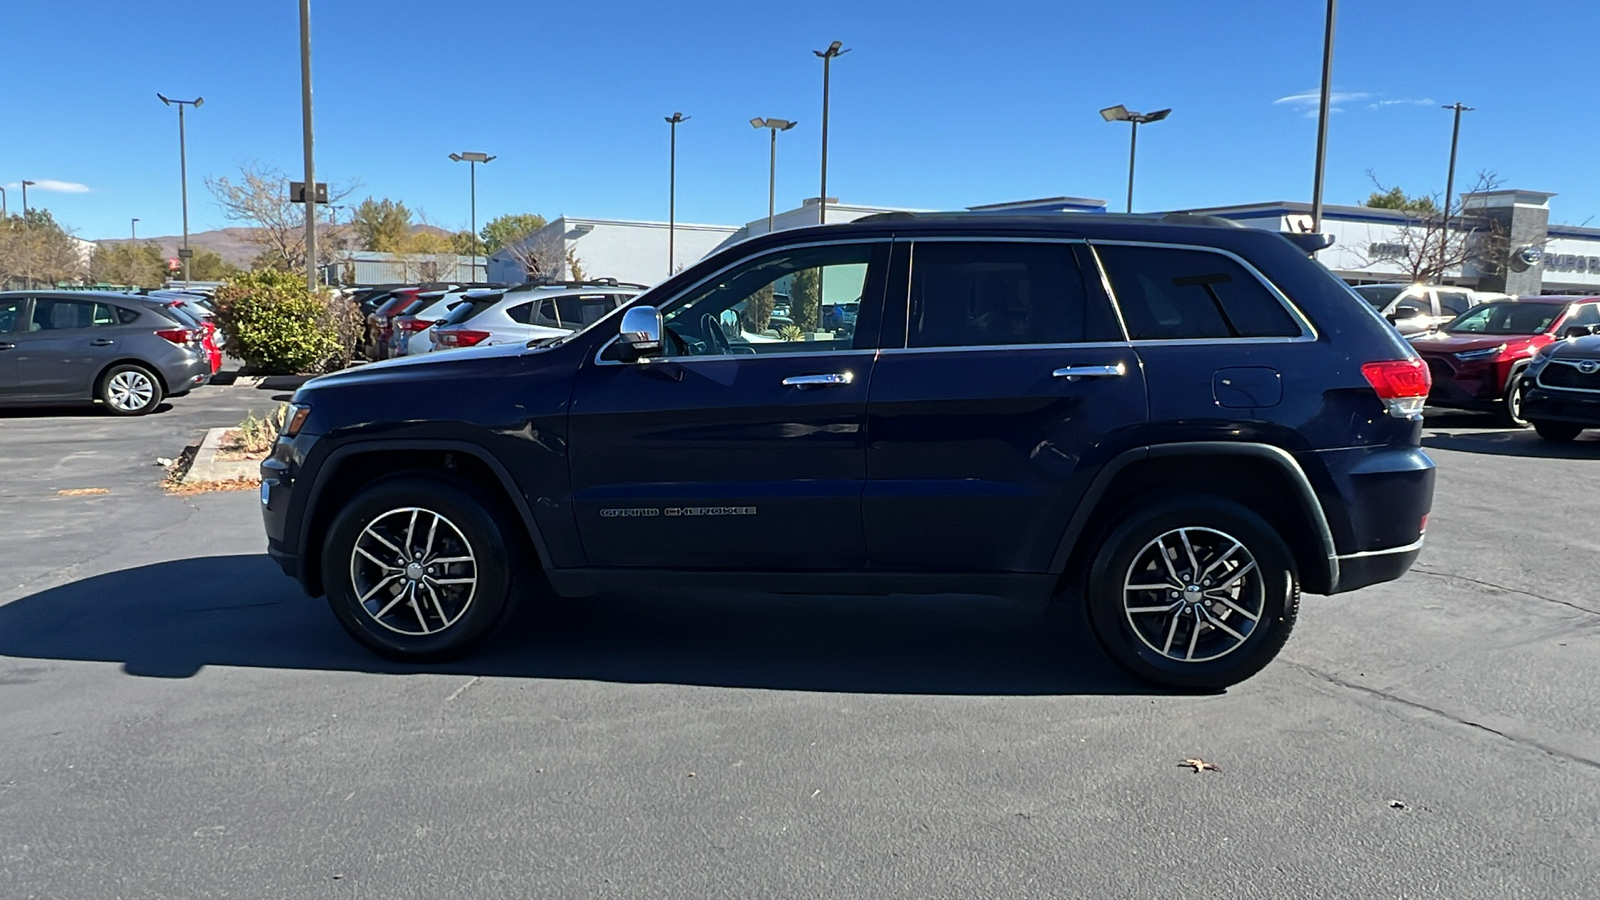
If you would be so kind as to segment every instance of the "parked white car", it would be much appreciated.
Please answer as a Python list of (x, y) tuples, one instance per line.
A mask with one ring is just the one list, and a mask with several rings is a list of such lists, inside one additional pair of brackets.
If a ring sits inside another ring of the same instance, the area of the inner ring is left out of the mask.
[(586, 328), (629, 301), (645, 289), (641, 286), (606, 281), (520, 286), (498, 293), (467, 297), (429, 332), (433, 351), (464, 347), (527, 342), (560, 337)]
[(445, 318), (453, 308), (472, 298), (493, 297), (497, 298), (503, 294), (503, 289), (459, 289), (420, 293), (404, 313), (394, 317), (389, 352), (390, 357), (418, 355), (432, 350), (431, 332), (434, 326)]
[(1431, 331), (1486, 300), (1471, 289), (1452, 286), (1392, 283), (1357, 285), (1352, 289), (1396, 327), (1402, 335), (1422, 334)]

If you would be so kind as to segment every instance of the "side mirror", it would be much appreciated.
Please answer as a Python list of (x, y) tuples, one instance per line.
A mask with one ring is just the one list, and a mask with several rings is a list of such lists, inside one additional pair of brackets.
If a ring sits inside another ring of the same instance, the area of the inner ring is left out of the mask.
[(649, 305), (627, 309), (622, 316), (618, 345), (629, 359), (636, 359), (661, 350), (663, 325), (661, 312), (656, 308)]

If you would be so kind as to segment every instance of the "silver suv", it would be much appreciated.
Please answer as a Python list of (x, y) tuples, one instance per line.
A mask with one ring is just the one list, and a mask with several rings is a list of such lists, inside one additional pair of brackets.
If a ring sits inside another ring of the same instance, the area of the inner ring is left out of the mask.
[(643, 292), (644, 286), (607, 281), (518, 286), (501, 293), (470, 296), (456, 306), (431, 331), (432, 350), (443, 350), (500, 344), (520, 344), (561, 337), (588, 327)]

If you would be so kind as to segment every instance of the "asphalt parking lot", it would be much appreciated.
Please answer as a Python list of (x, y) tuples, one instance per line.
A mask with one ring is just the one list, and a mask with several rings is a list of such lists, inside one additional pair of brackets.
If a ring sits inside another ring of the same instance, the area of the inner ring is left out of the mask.
[[(1074, 622), (1015, 605), (972, 599), (603, 598), (545, 616), (524, 616), (475, 658), (433, 671), (391, 665), (366, 654), (266, 559), (254, 493), (167, 496), (154, 461), (270, 402), (271, 391), (238, 386), (205, 389), (146, 419), (120, 420), (81, 410), (0, 414), (0, 897), (297, 897), (1574, 897), (1600, 894), (1600, 524), (1600, 439), (1559, 446), (1464, 415), (1429, 420), (1427, 446), (1441, 470), (1427, 549), (1405, 580), (1344, 596), (1306, 599), (1299, 627), (1279, 660), (1251, 681), (1215, 697), (1156, 693), (1118, 673)], [(1221, 768), (1195, 774), (1178, 763), (1197, 756)]]

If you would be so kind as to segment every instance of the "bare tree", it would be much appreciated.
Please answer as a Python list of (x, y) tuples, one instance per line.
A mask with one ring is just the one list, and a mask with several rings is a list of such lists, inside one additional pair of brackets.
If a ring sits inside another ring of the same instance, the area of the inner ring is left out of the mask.
[[(1491, 218), (1466, 214), (1453, 203), (1448, 223), (1441, 194), (1408, 196), (1396, 186), (1384, 186), (1370, 169), (1368, 173), (1376, 189), (1365, 205), (1399, 210), (1408, 217), (1397, 231), (1382, 240), (1351, 249), (1360, 260), (1362, 268), (1386, 264), (1399, 268), (1404, 276), (1415, 283), (1434, 283), (1450, 272), (1458, 272), (1469, 263), (1487, 274), (1497, 274), (1507, 262), (1509, 238), (1503, 225)], [(1504, 182), (1493, 172), (1481, 170), (1466, 194), (1493, 191)]]
[[(229, 220), (242, 223), (251, 229), (251, 240), (263, 250), (258, 256), (259, 262), (290, 271), (305, 267), (305, 206), (290, 201), (288, 193), (288, 177), (280, 170), (252, 160), (241, 164), (238, 180), (231, 180), (226, 177), (206, 178), (206, 184)], [(345, 241), (339, 239), (341, 226), (324, 224), (318, 230), (331, 228), (330, 241), (319, 241), (318, 251), (319, 263), (325, 265), (338, 262), (343, 258)], [(355, 184), (329, 186), (328, 205), (337, 205), (356, 188)], [(319, 210), (319, 219), (327, 213)]]
[(565, 242), (561, 235), (548, 233), (541, 230), (519, 241), (508, 244), (502, 247), (524, 271), (531, 282), (552, 282), (561, 280), (564, 271), (570, 263), (576, 262), (576, 257), (566, 251)]
[(0, 287), (15, 281), (27, 286), (81, 280), (88, 272), (88, 259), (69, 230), (57, 224), (47, 209), (33, 208), (25, 216), (11, 215), (0, 221)]

